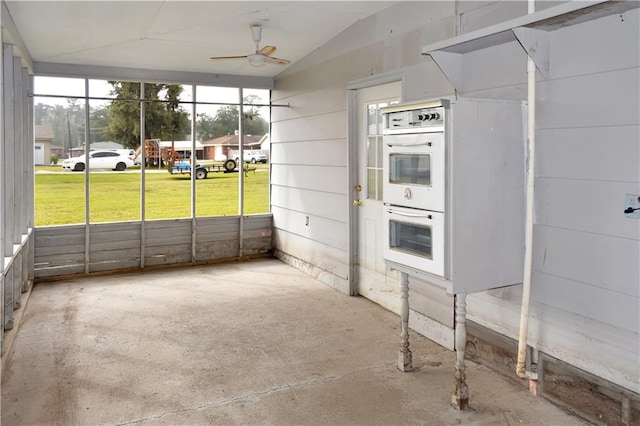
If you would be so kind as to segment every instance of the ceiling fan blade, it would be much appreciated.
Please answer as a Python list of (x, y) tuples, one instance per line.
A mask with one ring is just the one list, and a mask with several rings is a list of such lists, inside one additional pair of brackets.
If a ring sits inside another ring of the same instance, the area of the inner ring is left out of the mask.
[(224, 60), (239, 59), (243, 59), (247, 58), (247, 55), (244, 55), (240, 56), (226, 56), (212, 57), (209, 59), (214, 60)]
[(268, 45), (263, 47), (256, 53), (263, 54), (268, 56), (270, 55), (277, 50), (275, 46)]
[(268, 56), (266, 58), (266, 62), (270, 63), (277, 64), (285, 65), (290, 64), (291, 61), (284, 59), (277, 58)]

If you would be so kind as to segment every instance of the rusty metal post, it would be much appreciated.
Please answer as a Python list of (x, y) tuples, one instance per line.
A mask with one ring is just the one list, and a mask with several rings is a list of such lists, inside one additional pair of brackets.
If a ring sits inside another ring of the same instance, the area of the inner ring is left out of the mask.
[(466, 382), (465, 364), (464, 360), (465, 356), (466, 336), (466, 293), (460, 293), (455, 295), (455, 335), (456, 357), (453, 392), (452, 397), (452, 403), (458, 410), (465, 410), (468, 406), (469, 391)]
[(409, 329), (408, 325), (409, 317), (409, 310), (408, 293), (409, 279), (408, 274), (401, 272), (401, 305), (400, 309), (401, 319), (401, 341), (398, 360), (398, 369), (404, 372), (411, 371), (412, 369), (412, 354), (409, 348)]

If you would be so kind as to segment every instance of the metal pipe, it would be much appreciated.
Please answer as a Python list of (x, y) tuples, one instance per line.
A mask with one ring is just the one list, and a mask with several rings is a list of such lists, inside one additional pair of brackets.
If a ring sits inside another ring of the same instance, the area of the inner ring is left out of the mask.
[[(85, 99), (85, 141), (84, 145), (85, 165), (84, 175), (85, 175), (84, 183), (85, 199), (85, 257), (84, 268), (87, 275), (90, 271), (90, 244), (91, 240), (90, 225), (90, 143), (90, 101), (88, 97), (89, 89), (89, 80), (85, 78), (84, 83), (85, 87), (84, 91)], [(71, 153), (71, 135), (69, 130), (69, 149)], [(69, 119), (67, 113), (67, 126), (69, 126)]]
[[(146, 248), (145, 244), (146, 238), (146, 212), (145, 208), (146, 202), (146, 163), (147, 159), (146, 154), (146, 105), (144, 102), (140, 102), (139, 128), (140, 156), (141, 160), (140, 187), (140, 268), (145, 268), (145, 254)], [(145, 94), (145, 82), (140, 82), (140, 98), (144, 100)]]
[[(527, 173), (526, 194), (525, 237), (525, 246), (522, 297), (516, 373), (520, 378), (527, 379), (528, 375), (525, 370), (526, 362), (528, 326), (532, 271), (533, 225), (535, 186), (535, 134), (536, 74), (536, 68), (533, 59), (529, 56), (527, 60), (527, 86), (528, 90), (527, 99), (528, 110), (527, 115), (527, 156), (526, 169)], [(528, 14), (535, 13), (535, 0), (528, 0)]]
[(196, 130), (196, 86), (192, 84), (191, 89), (192, 93), (191, 94), (193, 101), (192, 108), (191, 131), (192, 138), (191, 143), (191, 258), (192, 262), (195, 262), (197, 258), (196, 254), (197, 254), (196, 248), (197, 242), (197, 229), (196, 210), (197, 206), (196, 177), (197, 152), (196, 147), (196, 137), (197, 139)]
[(243, 130), (244, 100), (244, 92), (242, 87), (239, 90), (240, 101), (239, 108), (239, 123), (238, 128), (239, 134), (238, 136), (239, 148), (238, 152), (239, 164), (235, 166), (239, 168), (239, 180), (238, 184), (239, 190), (239, 198), (238, 196), (239, 203), (238, 207), (239, 213), (239, 257), (244, 256), (244, 179), (244, 163)]

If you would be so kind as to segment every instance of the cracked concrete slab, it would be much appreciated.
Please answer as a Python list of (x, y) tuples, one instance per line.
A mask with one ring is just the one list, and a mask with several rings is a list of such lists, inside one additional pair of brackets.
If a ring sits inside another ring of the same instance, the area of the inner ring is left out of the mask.
[(455, 424), (500, 425), (532, 424), (580, 425), (585, 423), (482, 366), (469, 363), (467, 370), (471, 410), (459, 412), (450, 406), (455, 354), (412, 332), (410, 337), (416, 370), (403, 374), (396, 367), (400, 328), (399, 317), (363, 298), (345, 296), (275, 259), (249, 262), (87, 278), (35, 285), (8, 360), (2, 382), (2, 425), (206, 425), (213, 424), (342, 425)]

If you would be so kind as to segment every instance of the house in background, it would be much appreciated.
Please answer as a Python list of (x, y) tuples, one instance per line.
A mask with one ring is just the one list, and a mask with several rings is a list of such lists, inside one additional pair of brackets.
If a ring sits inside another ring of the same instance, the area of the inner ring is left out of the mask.
[[(165, 150), (171, 148), (179, 154), (179, 158), (183, 158), (185, 159), (190, 158), (191, 154), (192, 144), (192, 140), (185, 140), (181, 141), (160, 141), (159, 144), (161, 150)], [(196, 159), (204, 159), (203, 155), (204, 151), (204, 147), (202, 143), (196, 141), (195, 145), (196, 149)]]
[[(201, 143), (204, 147), (204, 159), (209, 160), (214, 160), (218, 161), (224, 159), (229, 159), (234, 158), (235, 153), (239, 148), (239, 138), (237, 130), (234, 135), (226, 135), (204, 141)], [(243, 149), (260, 149), (260, 143), (264, 136), (258, 135), (245, 135), (243, 138)]]
[(52, 126), (48, 124), (34, 125), (34, 137), (35, 141), (34, 148), (34, 165), (47, 165), (51, 163), (51, 155), (54, 153), (52, 144), (55, 138)]
[(52, 155), (56, 155), (60, 161), (63, 159), (64, 159), (64, 148), (61, 146), (56, 145), (52, 145), (51, 148), (51, 153)]
[(268, 133), (263, 136), (263, 137), (260, 141), (259, 149), (264, 152), (269, 153), (270, 151), (270, 138)]

